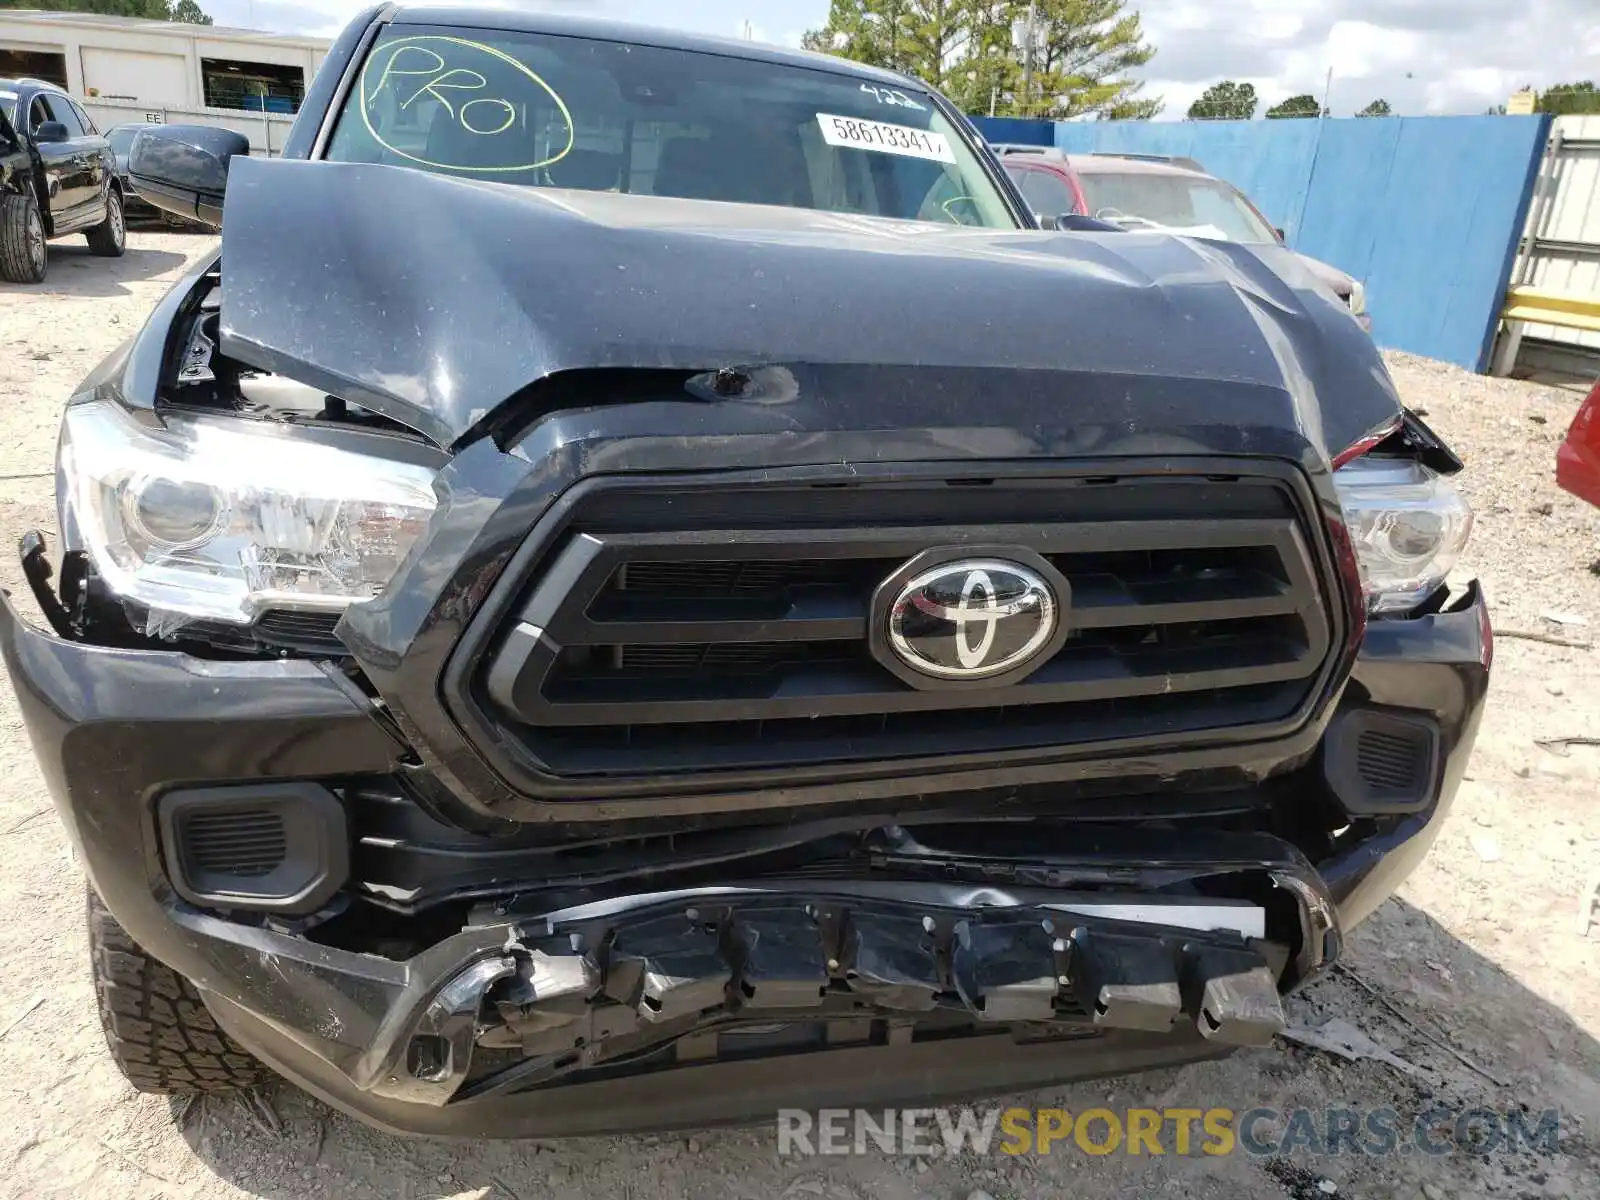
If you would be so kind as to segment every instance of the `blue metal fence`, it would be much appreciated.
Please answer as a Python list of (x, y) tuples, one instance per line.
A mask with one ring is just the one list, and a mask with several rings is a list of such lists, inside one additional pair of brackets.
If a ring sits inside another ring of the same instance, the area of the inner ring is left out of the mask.
[[(1124, 152), (1189, 156), (1247, 193), (1297, 250), (1340, 267), (1365, 283), (1379, 344), (1485, 370), (1499, 311), (1548, 131), (1549, 118), (1484, 116), (1227, 122), (1064, 122), (1053, 124), (1054, 145), (1073, 153)], [(991, 139), (1051, 144), (1036, 122), (1006, 121), (1003, 130), (978, 117), (974, 123)]]

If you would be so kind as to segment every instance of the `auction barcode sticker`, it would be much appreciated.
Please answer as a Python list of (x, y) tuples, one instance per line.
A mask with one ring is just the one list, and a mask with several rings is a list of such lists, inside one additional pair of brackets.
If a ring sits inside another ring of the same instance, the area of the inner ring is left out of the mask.
[(870, 150), (955, 164), (956, 160), (946, 137), (940, 133), (874, 120), (819, 113), (817, 117), (824, 141), (829, 145)]

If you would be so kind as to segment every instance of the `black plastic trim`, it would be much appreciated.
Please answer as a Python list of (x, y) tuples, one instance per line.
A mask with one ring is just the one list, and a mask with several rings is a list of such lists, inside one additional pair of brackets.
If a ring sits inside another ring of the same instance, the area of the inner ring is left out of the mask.
[[(1324, 775), (1346, 813), (1352, 817), (1414, 813), (1428, 806), (1436, 793), (1441, 757), (1439, 730), (1435, 722), (1415, 713), (1401, 713), (1369, 708), (1347, 708), (1339, 713), (1329, 727), (1323, 746)], [(1377, 788), (1363, 776), (1360, 765), (1360, 739), (1367, 733), (1387, 734), (1416, 746), (1416, 768), (1407, 788)]]
[[(206, 908), (271, 912), (300, 915), (316, 911), (342, 887), (349, 874), (349, 844), (344, 806), (329, 790), (315, 783), (301, 782), (186, 789), (166, 793), (157, 801), (157, 818), (165, 861), (173, 889), (187, 901)], [(253, 810), (275, 814), (281, 821), (285, 853), (274, 871), (259, 877), (239, 876), (233, 887), (204, 886), (191, 851), (192, 820), (205, 812), (239, 814)]]

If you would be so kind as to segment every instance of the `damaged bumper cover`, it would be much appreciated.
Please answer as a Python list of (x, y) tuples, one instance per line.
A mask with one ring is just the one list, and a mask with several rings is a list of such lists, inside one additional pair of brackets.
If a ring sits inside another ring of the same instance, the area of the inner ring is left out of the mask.
[[(616, 1115), (587, 1098), (615, 1077), (691, 1071), (712, 1090), (684, 1107), (637, 1113), (636, 1125), (652, 1127), (747, 1119), (769, 1103), (851, 1104), (865, 1100), (858, 1064), (871, 1067), (873, 1098), (887, 1102), (972, 1094), (1218, 1055), (1236, 1046), (1265, 1044), (1282, 1028), (1277, 949), (1226, 927), (1198, 930), (1107, 916), (1107, 897), (954, 891), (938, 884), (884, 886), (765, 884), (643, 896), (468, 929), (406, 963), (384, 963), (175, 909), (172, 920), (212, 946), (232, 977), (259, 981), (246, 1003), (207, 995), (224, 1027), (274, 1068), (338, 1106), (393, 1129), (427, 1133), (566, 1134), (617, 1129)], [(998, 1073), (944, 1079), (943, 1051), (970, 1071), (988, 1055), (998, 1056)], [(316, 1028), (283, 1028), (306, 1019), (299, 1006), (318, 996)], [(1336, 929), (1316, 929), (1318, 950), (1337, 946)], [(1305, 886), (1322, 886), (1306, 867)]]

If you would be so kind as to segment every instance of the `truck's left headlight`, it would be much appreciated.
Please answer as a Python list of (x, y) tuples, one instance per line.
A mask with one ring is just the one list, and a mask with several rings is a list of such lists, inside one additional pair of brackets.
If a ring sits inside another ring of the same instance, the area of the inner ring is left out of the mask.
[(152, 628), (171, 629), (190, 619), (249, 624), (265, 608), (336, 610), (380, 593), (426, 526), (435, 506), (432, 468), (357, 453), (336, 446), (283, 436), (270, 426), (232, 417), (167, 416), (165, 429), (143, 426), (115, 403), (98, 401), (68, 406), (63, 424), (59, 460), (64, 495), (84, 545), (103, 580), (119, 596), (149, 608)]

